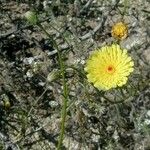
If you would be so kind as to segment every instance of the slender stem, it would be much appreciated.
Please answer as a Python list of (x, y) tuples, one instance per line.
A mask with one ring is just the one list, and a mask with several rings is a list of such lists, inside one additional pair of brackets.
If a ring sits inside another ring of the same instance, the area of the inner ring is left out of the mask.
[(40, 28), (52, 41), (54, 47), (57, 51), (58, 55), (58, 59), (60, 67), (60, 70), (63, 81), (63, 95), (64, 99), (63, 100), (63, 104), (61, 116), (62, 120), (61, 121), (61, 130), (59, 139), (57, 147), (57, 150), (60, 150), (61, 149), (64, 136), (65, 130), (65, 122), (67, 113), (67, 109), (68, 95), (68, 88), (65, 77), (65, 68), (63, 60), (61, 54), (61, 52), (56, 42), (49, 33), (45, 30), (41, 24), (37, 24)]
[(70, 46), (70, 44), (63, 34), (58, 30), (60, 29), (58, 29), (52, 25), (50, 25), (53, 29), (57, 31), (63, 39), (64, 39), (68, 46)]
[(28, 113), (27, 117), (28, 115), (29, 117), (32, 112), (34, 108), (34, 105), (37, 104), (44, 94), (47, 92), (48, 88), (46, 88), (43, 93), (39, 96), (37, 100), (35, 100), (32, 106), (28, 112)]
[(124, 0), (124, 5), (123, 16), (123, 18), (126, 13), (128, 5), (128, 0)]

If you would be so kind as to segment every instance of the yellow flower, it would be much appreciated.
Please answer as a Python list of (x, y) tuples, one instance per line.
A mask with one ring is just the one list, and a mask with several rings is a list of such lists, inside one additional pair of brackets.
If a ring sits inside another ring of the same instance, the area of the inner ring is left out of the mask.
[(119, 45), (115, 44), (110, 45), (112, 46), (105, 46), (93, 52), (90, 57), (87, 61), (86, 65), (85, 70), (87, 73), (87, 77), (89, 82), (93, 83), (95, 87), (101, 90), (108, 90), (112, 88), (116, 88), (117, 86), (121, 87), (122, 86), (127, 82), (129, 74), (134, 70), (133, 68), (134, 64), (131, 58), (131, 57), (128, 56), (127, 51), (126, 49), (121, 49)]
[(113, 26), (111, 31), (112, 37), (113, 37), (119, 40), (122, 40), (126, 38), (128, 33), (128, 29), (126, 24), (122, 22), (119, 22), (117, 23)]

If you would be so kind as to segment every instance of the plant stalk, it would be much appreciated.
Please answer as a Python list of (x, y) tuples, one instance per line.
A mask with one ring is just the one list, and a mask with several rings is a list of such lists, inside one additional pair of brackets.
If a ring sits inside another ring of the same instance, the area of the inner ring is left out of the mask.
[(124, 17), (127, 11), (128, 4), (128, 0), (124, 0), (124, 4), (123, 17)]
[(63, 60), (61, 54), (61, 52), (56, 42), (49, 33), (45, 30), (43, 26), (39, 23), (40, 24), (37, 24), (40, 29), (51, 39), (54, 47), (57, 51), (58, 55), (58, 59), (60, 67), (61, 74), (63, 82), (63, 95), (64, 99), (63, 100), (63, 104), (61, 116), (62, 120), (61, 121), (61, 129), (59, 138), (57, 148), (57, 150), (60, 150), (62, 146), (62, 143), (64, 138), (65, 128), (65, 124), (67, 112), (67, 108), (68, 96), (68, 88), (65, 77), (65, 68)]

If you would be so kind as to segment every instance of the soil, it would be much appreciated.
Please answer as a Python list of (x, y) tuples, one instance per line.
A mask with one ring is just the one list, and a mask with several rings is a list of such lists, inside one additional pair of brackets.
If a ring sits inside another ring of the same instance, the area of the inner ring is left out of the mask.
[[(126, 12), (123, 17), (124, 1), (120, 0), (105, 1), (99, 0), (59, 0), (55, 1), (41, 0), (36, 1), (18, 0), (1, 0), (0, 3), (0, 149), (47, 150), (56, 148), (60, 131), (61, 115), (61, 109), (63, 104), (62, 85), (62, 81), (57, 51), (54, 47), (52, 40), (36, 25), (32, 25), (25, 19), (24, 14), (29, 10), (36, 10), (39, 20), (44, 28), (56, 41), (62, 54), (66, 66), (73, 66), (78, 69), (78, 72), (68, 67), (65, 74), (69, 91), (68, 110), (67, 114), (65, 134), (62, 149), (77, 150), (146, 150), (150, 149), (150, 52), (150, 13), (149, 8), (150, 4), (150, 0), (131, 0), (128, 3)], [(104, 45), (113, 43), (115, 41), (111, 35), (111, 28), (114, 23), (122, 20), (122, 16), (129, 29), (128, 37), (120, 43), (122, 47), (127, 49), (135, 63), (135, 72), (129, 79), (129, 84), (122, 88), (122, 90), (114, 89), (106, 93), (98, 91), (90, 84), (86, 80), (82, 74), (84, 74), (84, 67), (86, 60), (91, 52), (95, 49)], [(114, 103), (115, 99), (118, 101), (122, 99), (126, 101), (122, 103)], [(107, 101), (109, 98), (112, 102)]]

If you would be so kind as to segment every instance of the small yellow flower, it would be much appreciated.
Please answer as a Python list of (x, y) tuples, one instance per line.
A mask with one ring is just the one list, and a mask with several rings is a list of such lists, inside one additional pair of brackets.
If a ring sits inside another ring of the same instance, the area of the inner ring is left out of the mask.
[(133, 70), (134, 63), (131, 58), (131, 57), (128, 56), (127, 51), (126, 49), (121, 49), (119, 45), (115, 44), (110, 45), (112, 46), (105, 46), (93, 52), (90, 57), (87, 61), (86, 65), (85, 70), (87, 73), (87, 77), (89, 82), (93, 83), (95, 87), (101, 90), (108, 90), (112, 88), (116, 88), (118, 86), (120, 87), (127, 83), (128, 78), (127, 78), (131, 72), (133, 72), (134, 68)]
[(111, 31), (112, 37), (113, 37), (119, 40), (122, 40), (126, 38), (128, 33), (128, 29), (126, 24), (122, 22), (119, 22), (117, 23), (113, 26)]

